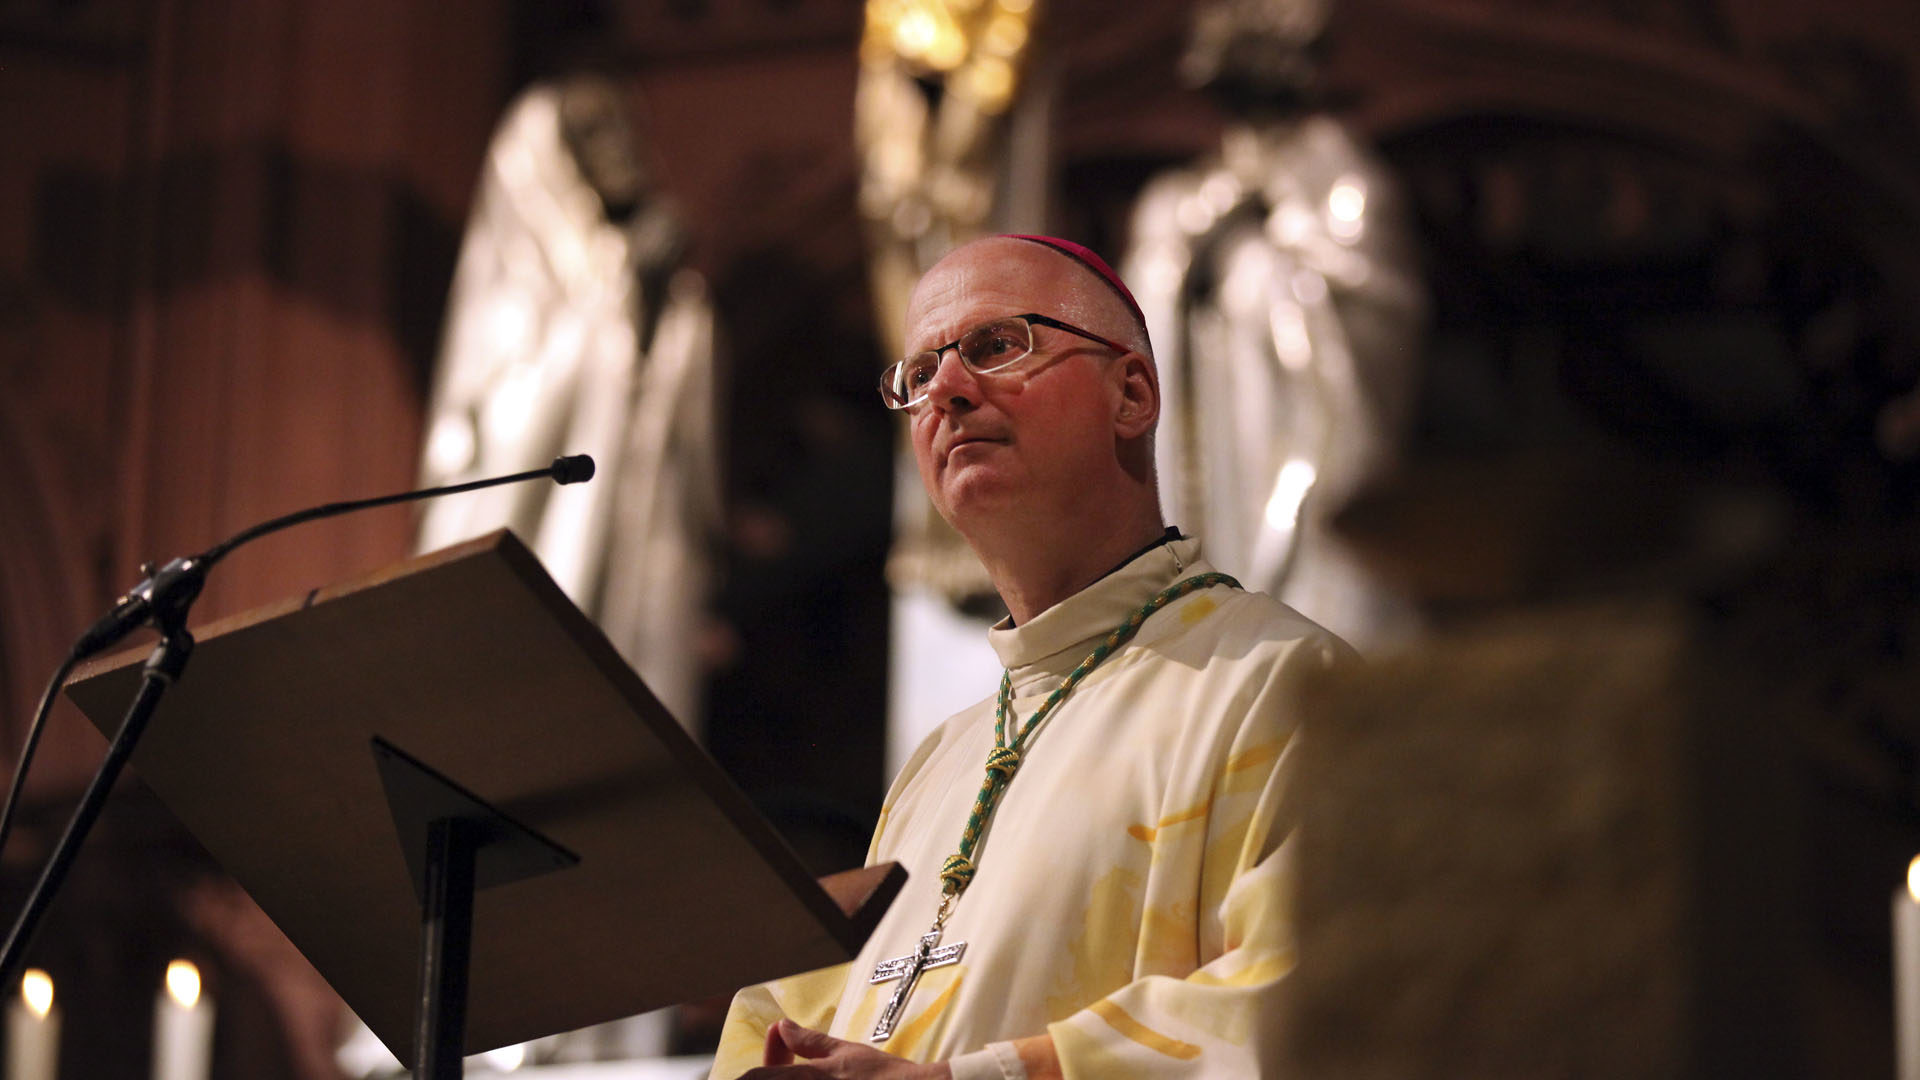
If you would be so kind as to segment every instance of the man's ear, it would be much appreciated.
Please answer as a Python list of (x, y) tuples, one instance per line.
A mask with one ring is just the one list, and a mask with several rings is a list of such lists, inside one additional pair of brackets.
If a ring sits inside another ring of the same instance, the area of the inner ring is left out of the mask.
[(1115, 414), (1116, 436), (1122, 439), (1135, 439), (1151, 432), (1159, 415), (1160, 397), (1156, 371), (1151, 361), (1137, 353), (1128, 353), (1119, 359), (1117, 379), (1117, 398)]

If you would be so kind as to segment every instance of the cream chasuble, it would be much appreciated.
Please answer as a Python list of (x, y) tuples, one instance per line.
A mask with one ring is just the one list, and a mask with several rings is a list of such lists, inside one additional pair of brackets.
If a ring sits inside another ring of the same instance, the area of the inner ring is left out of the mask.
[[(1035, 732), (974, 857), (978, 874), (955, 903), (940, 943), (966, 943), (959, 960), (925, 968), (883, 1050), (917, 1061), (944, 1060), (998, 1042), (1050, 1032), (1066, 1077), (1258, 1076), (1276, 1054), (1276, 994), (1293, 960), (1285, 883), (1289, 821), (1284, 796), (1293, 682), (1350, 654), (1333, 636), (1269, 597), (1219, 586), (1189, 594), (1150, 617), (1135, 636), (1083, 680)], [(940, 864), (956, 847), (993, 748), (993, 697), (947, 721), (921, 745), (891, 786), (869, 853), (869, 861), (899, 860), (912, 876), (851, 968), (844, 965), (748, 988), (735, 995), (712, 1076), (728, 1080), (760, 1064), (766, 1030), (782, 1015), (850, 1041), (866, 1043), (898, 982), (869, 983), (878, 963), (913, 953), (940, 903)], [(1013, 676), (1014, 708), (1022, 723), (1107, 634), (1161, 589), (1210, 570), (1192, 539), (1159, 546), (1021, 627), (990, 630), (991, 645)]]

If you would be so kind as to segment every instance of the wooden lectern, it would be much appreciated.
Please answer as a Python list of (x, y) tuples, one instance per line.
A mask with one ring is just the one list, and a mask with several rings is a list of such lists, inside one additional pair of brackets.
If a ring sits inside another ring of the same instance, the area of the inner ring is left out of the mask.
[[(475, 1053), (851, 959), (905, 878), (891, 864), (815, 882), (765, 820), (673, 720), (595, 626), (577, 610), (517, 538), (503, 531), (199, 629), (193, 664), (164, 701), (131, 762), (142, 777), (403, 1063), (427, 1055), (422, 943), (456, 924), (426, 925), (430, 825), (463, 818), (479, 851), (472, 884), (470, 965), (465, 972), (463, 1053)], [(67, 693), (109, 735), (138, 682), (143, 649), (99, 660), (78, 671)]]

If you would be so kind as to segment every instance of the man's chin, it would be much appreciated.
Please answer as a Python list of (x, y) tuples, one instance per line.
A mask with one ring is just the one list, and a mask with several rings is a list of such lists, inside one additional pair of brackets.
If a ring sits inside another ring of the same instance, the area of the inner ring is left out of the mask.
[(958, 528), (964, 520), (1003, 511), (1014, 507), (1019, 486), (999, 470), (976, 464), (949, 471), (943, 479), (939, 507), (943, 515)]

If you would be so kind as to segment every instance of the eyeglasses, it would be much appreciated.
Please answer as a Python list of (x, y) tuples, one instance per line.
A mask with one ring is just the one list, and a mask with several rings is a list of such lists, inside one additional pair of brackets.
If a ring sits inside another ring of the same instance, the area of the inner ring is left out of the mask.
[(920, 353), (891, 365), (881, 374), (880, 391), (887, 407), (896, 410), (908, 408), (926, 400), (926, 387), (933, 379), (943, 356), (948, 350), (955, 350), (966, 367), (975, 374), (985, 374), (1008, 368), (1029, 356), (1033, 350), (1033, 325), (1037, 324), (1066, 331), (1124, 353), (1131, 351), (1127, 346), (1053, 318), (1034, 313), (999, 318), (970, 329), (953, 342)]

